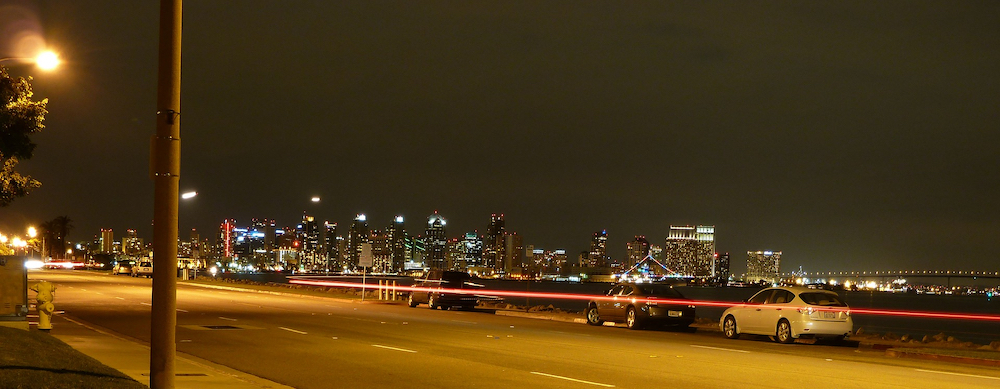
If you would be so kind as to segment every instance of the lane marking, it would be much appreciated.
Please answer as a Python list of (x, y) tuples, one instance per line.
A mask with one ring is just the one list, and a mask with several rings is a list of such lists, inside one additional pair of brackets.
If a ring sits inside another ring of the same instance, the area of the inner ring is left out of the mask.
[(735, 349), (723, 348), (706, 346), (696, 345), (690, 345), (691, 347), (716, 350), (725, 351), (744, 353), (750, 353), (750, 351)]
[(466, 324), (470, 324), (474, 325), (478, 323), (469, 321), (455, 320), (451, 320), (454, 322), (462, 323)]
[(568, 377), (561, 376), (544, 373), (538, 372), (531, 372), (529, 373), (548, 377), (561, 379), (575, 382), (588, 384), (597, 386), (606, 387), (615, 387), (615, 385), (606, 384), (588, 381), (576, 379)]
[(280, 329), (300, 334), (307, 334), (307, 332), (297, 330), (284, 327), (277, 327)]
[(404, 352), (412, 353), (416, 353), (417, 351), (399, 348), (381, 345), (376, 344), (372, 344), (373, 347), (381, 348), (386, 349)]
[(125, 298), (119, 297), (114, 297), (117, 299), (121, 300), (125, 300)]
[(143, 302), (139, 304), (143, 305), (152, 306), (152, 304), (151, 303), (147, 303)]
[(917, 371), (931, 373), (960, 376), (978, 378), (990, 379), (995, 380), (1000, 380), (1000, 378), (996, 377), (977, 375), (958, 373), (939, 371), (919, 369), (914, 369)]
[(190, 312), (189, 311), (181, 309), (176, 309), (176, 311), (186, 313)]
[(237, 319), (235, 319), (224, 317), (219, 317), (219, 319), (221, 319), (231, 321), (237, 321)]

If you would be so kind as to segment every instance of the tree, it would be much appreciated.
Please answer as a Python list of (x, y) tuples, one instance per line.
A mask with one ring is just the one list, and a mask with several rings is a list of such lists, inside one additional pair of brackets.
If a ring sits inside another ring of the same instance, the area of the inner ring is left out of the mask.
[(66, 216), (60, 216), (41, 224), (42, 232), (45, 242), (46, 249), (51, 257), (56, 258), (64, 258), (66, 247), (66, 238), (70, 230), (74, 227), (71, 219)]
[(39, 132), (44, 128), (43, 122), (46, 111), (47, 99), (36, 101), (30, 100), (33, 94), (29, 82), (31, 78), (11, 78), (4, 67), (0, 66), (0, 207), (7, 206), (16, 198), (25, 196), (31, 191), (42, 184), (29, 176), (23, 176), (14, 170), (19, 161), (30, 159), (36, 146), (30, 139), (29, 135)]

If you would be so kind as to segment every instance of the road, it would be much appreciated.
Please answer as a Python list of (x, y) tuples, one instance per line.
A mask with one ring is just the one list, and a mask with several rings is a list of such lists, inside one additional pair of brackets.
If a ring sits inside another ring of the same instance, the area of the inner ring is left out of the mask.
[[(925, 387), (978, 388), (1000, 386), (1000, 373), (992, 368), (885, 357), (881, 352), (862, 352), (852, 347), (772, 343), (763, 338), (728, 340), (716, 332), (631, 331), (626, 329), (496, 315), (489, 311), (444, 311), (339, 299), (273, 295), (210, 289), (179, 283), (177, 294), (177, 351), (297, 388), (363, 387), (424, 388), (587, 388), (598, 387), (641, 388), (658, 387), (717, 388), (721, 387), (800, 388), (804, 386), (904, 388)], [(151, 280), (83, 271), (37, 271), (29, 277), (57, 283), (55, 304), (66, 316), (148, 344)]]

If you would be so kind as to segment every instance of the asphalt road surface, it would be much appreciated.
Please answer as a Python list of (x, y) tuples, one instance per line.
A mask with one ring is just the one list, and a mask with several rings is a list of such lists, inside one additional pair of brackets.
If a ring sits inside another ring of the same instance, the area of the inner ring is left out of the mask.
[[(211, 289), (179, 283), (177, 293), (177, 351), (297, 388), (593, 388), (606, 387), (629, 388), (787, 388), (820, 387), (908, 388), (927, 387), (970, 388), (1000, 387), (1000, 372), (993, 368), (885, 357), (883, 353), (833, 345), (775, 344), (764, 338), (729, 340), (717, 332), (632, 331), (627, 329), (495, 315), (492, 311), (446, 311), (328, 298), (282, 296)], [(44, 279), (57, 284), (55, 305), (69, 317), (149, 344), (151, 280), (84, 271), (32, 271), (30, 279)]]

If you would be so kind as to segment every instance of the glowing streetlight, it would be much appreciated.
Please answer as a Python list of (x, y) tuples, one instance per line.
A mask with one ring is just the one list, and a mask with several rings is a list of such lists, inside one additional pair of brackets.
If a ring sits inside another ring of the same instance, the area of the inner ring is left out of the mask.
[(12, 57), (0, 58), (0, 62), (9, 61), (33, 62), (41, 69), (47, 71), (55, 69), (61, 62), (57, 54), (51, 51), (46, 51), (33, 58), (27, 57)]
[(37, 235), (37, 231), (35, 227), (30, 227), (27, 229), (27, 233), (30, 238), (35, 238)]
[(182, 199), (190, 199), (195, 197), (198, 193), (195, 191), (192, 191), (184, 193), (181, 196)]
[(313, 203), (317, 203), (320, 202), (320, 197), (318, 196), (313, 196), (311, 199), (311, 200)]

